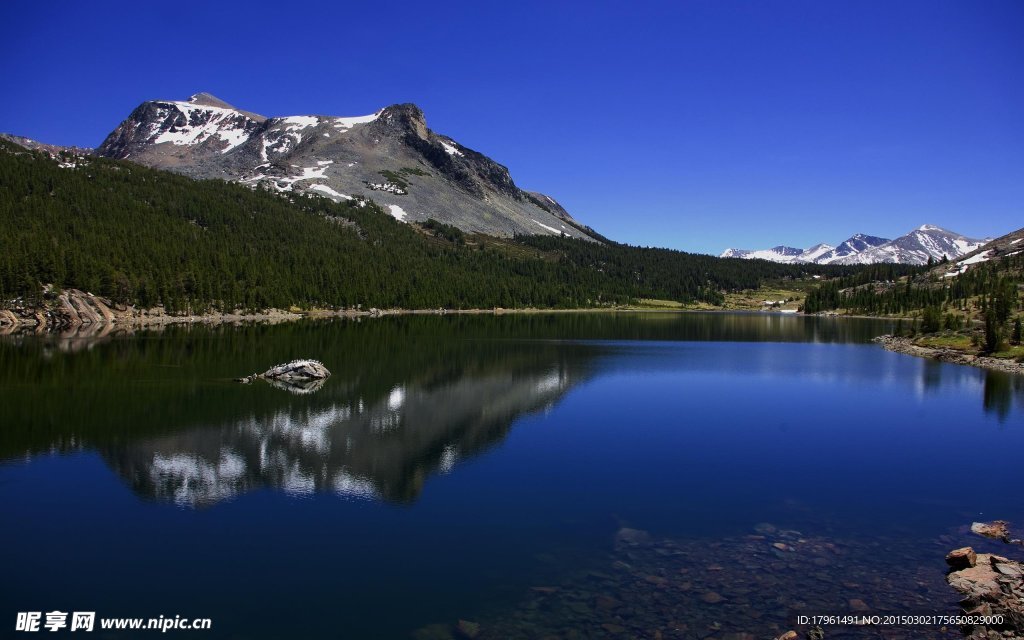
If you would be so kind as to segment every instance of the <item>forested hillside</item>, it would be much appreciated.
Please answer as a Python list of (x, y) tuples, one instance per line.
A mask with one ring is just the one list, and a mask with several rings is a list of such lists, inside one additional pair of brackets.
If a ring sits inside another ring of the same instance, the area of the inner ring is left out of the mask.
[(1024, 231), (1019, 231), (987, 244), (972, 257), (952, 263), (943, 262), (915, 268), (902, 278), (887, 265), (878, 265), (856, 275), (832, 279), (808, 293), (803, 310), (808, 313), (836, 310), (857, 314), (910, 317), (912, 322), (899, 324), (897, 333), (926, 334), (945, 332), (948, 338), (943, 347), (976, 347), (986, 353), (993, 353), (1006, 346), (1004, 340), (1015, 346), (1021, 344), (1021, 326), (1024, 297), (1020, 293), (1024, 279), (1024, 253), (1012, 246), (1024, 239)]
[(30, 306), (43, 295), (44, 285), (80, 289), (144, 308), (163, 304), (169, 312), (300, 307), (350, 308), (356, 305), (405, 308), (582, 307), (626, 303), (641, 297), (717, 303), (723, 291), (755, 287), (766, 278), (806, 277), (810, 273), (838, 276), (856, 273), (860, 268), (773, 264), (761, 261), (729, 260), (662, 249), (650, 249), (549, 237), (530, 237), (494, 242), (439, 224), (412, 225), (400, 223), (371, 202), (349, 201), (338, 205), (325, 198), (273, 194), (217, 180), (198, 181), (120, 161), (70, 155), (57, 159), (0, 141), (0, 299), (6, 305), (17, 299)]

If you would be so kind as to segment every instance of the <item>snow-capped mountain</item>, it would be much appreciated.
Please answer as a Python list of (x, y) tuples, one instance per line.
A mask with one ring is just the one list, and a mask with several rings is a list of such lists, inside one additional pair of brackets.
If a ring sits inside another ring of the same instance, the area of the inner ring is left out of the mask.
[(952, 260), (971, 252), (984, 244), (986, 240), (972, 239), (936, 226), (926, 224), (894, 240), (862, 234), (856, 234), (835, 247), (825, 244), (819, 244), (805, 250), (781, 246), (765, 250), (749, 250), (727, 249), (719, 257), (757, 258), (786, 263), (845, 264), (898, 263), (909, 264), (926, 264), (929, 258), (940, 260), (945, 256)]
[(763, 250), (726, 249), (719, 257), (735, 257), (751, 259), (763, 259), (783, 263), (805, 263), (828, 264), (846, 257), (888, 242), (887, 239), (861, 234), (856, 234), (835, 247), (831, 245), (823, 243), (815, 245), (807, 249), (802, 249), (785, 246), (779, 246)]
[(859, 264), (882, 263), (926, 264), (930, 258), (937, 261), (944, 257), (953, 260), (973, 251), (989, 241), (969, 238), (957, 233), (933, 225), (925, 224), (905, 235), (884, 244), (846, 257), (836, 261), (837, 264)]
[(360, 197), (375, 200), (400, 221), (421, 221), (432, 218), (469, 231), (501, 236), (548, 234), (590, 238), (592, 230), (574, 220), (552, 197), (518, 188), (506, 167), (448, 137), (429, 130), (422, 111), (413, 104), (392, 105), (370, 115), (355, 117), (312, 115), (269, 118), (239, 109), (204, 92), (183, 101), (149, 101), (140, 105), (106, 139), (95, 152), (101, 156), (122, 159), (199, 178), (220, 178), (284, 192), (315, 194), (338, 200)]
[(840, 261), (845, 258), (859, 254), (867, 250), (883, 245), (889, 241), (889, 239), (862, 234), (855, 234), (828, 252), (821, 254), (815, 262), (823, 264), (827, 264)]

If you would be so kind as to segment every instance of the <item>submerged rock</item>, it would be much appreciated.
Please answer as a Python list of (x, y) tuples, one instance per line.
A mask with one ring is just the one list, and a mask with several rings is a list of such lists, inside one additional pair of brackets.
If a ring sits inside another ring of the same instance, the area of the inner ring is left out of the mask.
[(469, 640), (473, 640), (479, 636), (480, 632), (480, 625), (474, 622), (460, 619), (457, 624), (456, 629), (457, 632), (460, 637), (465, 638)]
[(455, 640), (448, 625), (442, 624), (430, 624), (414, 631), (413, 636), (414, 640)]
[(988, 523), (974, 522), (971, 526), (971, 532), (981, 536), (1004, 541), (1009, 541), (1009, 535), (1008, 524), (1006, 521), (999, 520)]
[(645, 544), (649, 543), (651, 539), (650, 535), (647, 531), (626, 527), (622, 527), (617, 531), (615, 538), (616, 542), (635, 545)]

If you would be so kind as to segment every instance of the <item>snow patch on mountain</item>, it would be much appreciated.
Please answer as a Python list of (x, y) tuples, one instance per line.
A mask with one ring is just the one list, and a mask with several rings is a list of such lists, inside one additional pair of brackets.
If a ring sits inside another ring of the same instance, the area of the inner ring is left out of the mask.
[(359, 124), (366, 124), (374, 121), (378, 119), (382, 111), (379, 111), (371, 115), (354, 117), (332, 117), (330, 119), (335, 129), (346, 131)]
[(316, 116), (290, 116), (281, 118), (275, 120), (281, 123), (284, 127), (286, 131), (300, 131), (307, 128), (318, 126), (320, 118)]
[(387, 205), (387, 206), (391, 215), (397, 220), (401, 222), (407, 222), (407, 218), (408, 214), (398, 205), (391, 204)]
[(556, 235), (560, 235), (561, 231), (553, 227), (547, 225), (536, 220), (531, 218), (532, 221), (541, 227)]
[(320, 184), (312, 184), (307, 187), (308, 190), (318, 192), (337, 200), (352, 200), (352, 197), (338, 192), (326, 185)]
[(441, 145), (448, 154), (454, 156), (464, 157), (464, 154), (456, 147), (454, 145), (443, 139), (440, 139), (439, 141)]
[[(249, 134), (244, 127), (239, 125), (238, 119), (241, 114), (235, 110), (208, 106), (201, 106), (188, 102), (175, 101), (159, 104), (158, 113), (162, 120), (154, 121), (150, 130), (152, 144), (170, 143), (179, 146), (195, 145), (211, 138), (216, 138), (228, 144), (220, 153), (226, 153), (248, 140)], [(162, 128), (169, 119), (173, 123), (166, 129)]]
[(958, 276), (966, 272), (971, 265), (986, 262), (993, 256), (994, 251), (986, 251), (970, 257), (958, 262), (955, 268), (951, 271), (946, 273), (943, 277), (949, 278)]

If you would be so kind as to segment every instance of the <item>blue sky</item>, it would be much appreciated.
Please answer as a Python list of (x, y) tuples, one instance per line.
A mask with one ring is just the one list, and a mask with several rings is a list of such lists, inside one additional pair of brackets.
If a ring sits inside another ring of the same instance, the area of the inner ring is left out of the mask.
[(1024, 225), (1024, 1), (759, 1), (703, 0), (670, 2), (553, 2), (223, 3), (212, 9), (205, 3), (0, 3), (0, 22), (6, 25), (0, 56), (6, 96), (0, 102), (0, 130), (59, 144), (96, 146), (140, 101), (208, 91), (244, 109), (270, 115), (312, 114), (363, 115), (392, 103), (415, 102), (424, 109), (429, 126), (507, 165), (518, 185), (551, 194), (579, 219), (618, 241), (717, 254), (727, 246), (750, 248), (839, 242), (857, 231), (892, 237), (929, 222), (973, 236), (999, 235)]

